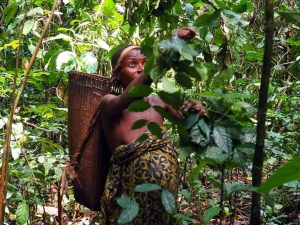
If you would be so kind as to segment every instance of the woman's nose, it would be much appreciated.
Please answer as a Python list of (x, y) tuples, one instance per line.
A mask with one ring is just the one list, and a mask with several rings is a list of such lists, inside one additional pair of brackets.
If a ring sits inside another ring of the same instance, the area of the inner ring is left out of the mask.
[(144, 63), (139, 63), (138, 66), (138, 72), (143, 72), (144, 70)]

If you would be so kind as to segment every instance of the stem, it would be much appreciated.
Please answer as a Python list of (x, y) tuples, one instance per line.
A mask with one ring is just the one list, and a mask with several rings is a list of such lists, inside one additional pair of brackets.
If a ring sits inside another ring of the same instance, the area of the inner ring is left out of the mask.
[(220, 219), (220, 224), (222, 223), (221, 221), (223, 220), (224, 214), (224, 191), (225, 175), (225, 166), (223, 163), (221, 166), (221, 181), (220, 198), (220, 204), (219, 202), (220, 211), (219, 215)]
[[(273, 9), (272, 0), (265, 0), (265, 22), (266, 20), (265, 29), (265, 34), (264, 53), (262, 73), (260, 89), (259, 94), (259, 102), (257, 116), (258, 121), (257, 126), (257, 133), (255, 151), (253, 160), (252, 177), (252, 186), (256, 187), (260, 186), (262, 178), (263, 162), (265, 131), (265, 126), (267, 106), (268, 92), (269, 83), (270, 77), (271, 65), (273, 42)], [(261, 219), (260, 215), (261, 207), (261, 195), (256, 192), (252, 192), (252, 200), (250, 221), (250, 225), (257, 225), (261, 224)]]
[(8, 179), (8, 165), (10, 149), (10, 145), (12, 128), (13, 118), (15, 111), (16, 108), (19, 102), (20, 98), (29, 78), (29, 75), (32, 67), (37, 55), (39, 49), (42, 43), (42, 41), (48, 30), (51, 21), (53, 17), (56, 6), (59, 0), (55, 0), (53, 4), (52, 10), (37, 44), (29, 64), (28, 68), (26, 68), (26, 70), (21, 87), (12, 104), (10, 115), (7, 124), (6, 136), (3, 150), (2, 167), (1, 173), (0, 190), (0, 225), (4, 225), (4, 216), (5, 212), (4, 211), (6, 203), (6, 194)]

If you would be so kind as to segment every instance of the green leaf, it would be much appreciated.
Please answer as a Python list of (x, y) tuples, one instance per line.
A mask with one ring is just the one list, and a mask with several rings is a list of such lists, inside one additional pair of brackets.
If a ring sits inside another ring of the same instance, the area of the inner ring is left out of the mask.
[(188, 177), (188, 180), (191, 181), (192, 181), (197, 178), (200, 173), (205, 167), (207, 164), (208, 163), (204, 160), (202, 160), (198, 165), (197, 167), (193, 169)]
[(160, 91), (158, 94), (161, 99), (166, 103), (172, 105), (175, 109), (179, 109), (182, 106), (183, 102), (181, 98), (180, 93), (176, 92), (171, 94), (172, 93), (163, 92), (165, 91)]
[(154, 122), (150, 122), (147, 127), (148, 127), (148, 130), (154, 135), (158, 138), (161, 139), (163, 135), (162, 130), (162, 128), (158, 124)]
[(241, 144), (236, 147), (235, 148), (236, 151), (239, 152), (243, 153), (247, 155), (253, 155), (255, 150), (255, 144), (251, 143), (245, 143)]
[(300, 13), (298, 12), (293, 12), (289, 10), (287, 10), (279, 12), (279, 15), (283, 18), (289, 22), (294, 23), (292, 24), (300, 25)]
[(81, 66), (82, 66), (84, 72), (91, 73), (96, 73), (98, 68), (98, 61), (95, 55), (91, 52), (86, 52), (81, 55), (82, 62)]
[(208, 141), (210, 138), (210, 134), (212, 125), (208, 122), (210, 121), (206, 121), (209, 119), (205, 119), (208, 117), (202, 116), (201, 116), (198, 121), (198, 127), (203, 134), (205, 138), (207, 138)]
[(228, 158), (230, 156), (226, 153), (224, 153), (221, 149), (216, 146), (211, 146), (209, 145), (206, 150), (205, 153), (205, 158), (209, 159), (215, 162), (220, 164), (225, 162)]
[[(113, 0), (104, 0), (103, 4), (101, 6), (100, 10), (102, 14), (106, 16), (106, 17), (110, 19), (110, 20), (108, 20), (110, 26), (115, 29), (118, 28), (118, 24), (120, 24), (123, 20), (123, 18), (116, 10), (115, 4)], [(111, 19), (113, 21), (110, 21)]]
[(185, 198), (187, 202), (191, 202), (192, 201), (191, 194), (187, 189), (183, 189), (180, 191)]
[(139, 206), (137, 202), (133, 199), (127, 196), (122, 196), (117, 199), (117, 202), (123, 209), (121, 213), (118, 218), (118, 224), (126, 224), (131, 222), (138, 214), (139, 210)]
[(152, 94), (152, 88), (147, 85), (142, 84), (138, 84), (136, 85), (135, 85), (131, 88), (129, 89), (128, 94), (129, 97), (143, 97), (148, 96), (151, 92)]
[(18, 3), (14, 1), (9, 4), (9, 5), (4, 8), (2, 12), (5, 17), (4, 18), (5, 23), (8, 24), (14, 17), (18, 9)]
[(126, 208), (131, 207), (131, 206), (133, 203), (134, 199), (130, 198), (129, 196), (123, 195), (121, 197), (117, 198), (117, 201), (118, 205), (122, 207), (122, 208)]
[(176, 212), (176, 203), (175, 198), (173, 194), (166, 190), (163, 190), (162, 193), (161, 197), (163, 206), (164, 206), (167, 212), (171, 214), (175, 214)]
[(186, 129), (190, 129), (192, 127), (197, 123), (199, 119), (199, 115), (197, 114), (190, 114), (192, 115), (188, 115), (183, 121), (183, 123)]
[(50, 37), (46, 40), (49, 41), (57, 40), (61, 39), (65, 41), (71, 42), (73, 39), (72, 37), (64, 34), (58, 34), (58, 35), (51, 37)]
[(280, 168), (276, 170), (266, 182), (265, 182), (258, 188), (259, 192), (266, 193), (270, 191), (274, 188), (278, 187), (285, 183), (295, 180), (300, 179), (300, 155), (296, 156), (294, 156), (290, 161)]
[(139, 142), (143, 142), (147, 140), (149, 138), (147, 134), (145, 132), (144, 134), (137, 138), (138, 143)]
[(68, 72), (74, 69), (76, 65), (76, 57), (75, 53), (68, 51), (64, 51), (59, 54), (56, 60), (56, 68), (58, 71), (62, 70), (67, 73)]
[(205, 211), (203, 217), (203, 223), (206, 225), (208, 225), (210, 220), (219, 213), (220, 209), (219, 206), (215, 206), (210, 208), (206, 210)]
[(215, 126), (213, 131), (213, 135), (214, 141), (219, 148), (226, 153), (227, 153), (231, 152), (232, 148), (232, 141), (230, 136), (226, 128), (221, 126)]
[(198, 18), (195, 22), (195, 26), (198, 27), (204, 26), (217, 27), (219, 26), (219, 21), (218, 21), (220, 13), (220, 12), (221, 11), (217, 10), (213, 13), (205, 13), (199, 17)]
[(168, 93), (172, 94), (176, 92), (177, 92), (178, 88), (176, 86), (175, 82), (174, 82), (167, 77), (163, 77), (161, 80), (160, 84), (159, 85), (161, 86), (160, 89), (163, 90)]
[(27, 222), (29, 218), (29, 208), (26, 202), (25, 201), (20, 203), (19, 203), (17, 207), (16, 214), (17, 223), (18, 225), (22, 225), (27, 224)]
[(106, 16), (109, 18), (113, 17), (111, 16), (114, 15), (115, 11), (115, 4), (113, 0), (104, 0), (101, 8), (101, 12)]
[(223, 10), (226, 8), (226, 5), (223, 0), (214, 0), (214, 1), (222, 11)]
[(192, 88), (193, 84), (193, 83), (190, 77), (185, 73), (177, 72), (175, 75), (175, 79), (178, 84), (187, 89), (188, 89)]
[(247, 184), (239, 182), (234, 182), (232, 183), (225, 183), (224, 186), (225, 192), (227, 196), (228, 196), (233, 193), (235, 192), (242, 191), (246, 191), (251, 190), (251, 185), (249, 184)]
[(207, 66), (203, 63), (198, 63), (194, 65), (195, 69), (198, 73), (203, 81), (207, 80), (208, 78), (208, 70)]
[(133, 102), (128, 106), (128, 111), (135, 112), (142, 112), (150, 108), (152, 106), (147, 102), (146, 102), (143, 100), (137, 100)]
[(286, 43), (290, 45), (299, 47), (300, 45), (300, 40), (287, 39), (286, 42)]
[(111, 50), (110, 49), (109, 45), (104, 41), (100, 39), (97, 39), (95, 40), (99, 47), (106, 50), (107, 51)]
[(32, 20), (28, 20), (24, 23), (23, 34), (24, 35), (26, 35), (31, 31), (34, 26), (35, 22)]
[(28, 13), (27, 15), (29, 16), (33, 16), (34, 15), (39, 14), (43, 15), (44, 14), (44, 10), (40, 7), (38, 7), (31, 9)]
[(156, 191), (161, 190), (161, 188), (158, 184), (150, 183), (143, 183), (145, 184), (137, 185), (134, 190), (136, 192), (145, 192)]
[(148, 120), (140, 119), (142, 120), (138, 120), (133, 124), (132, 129), (138, 129), (144, 127), (148, 122)]
[(199, 122), (204, 119), (199, 119), (198, 123), (193, 126), (189, 132), (189, 134), (191, 142), (196, 143), (200, 148), (204, 148), (205, 147), (209, 144), (210, 138), (209, 139), (209, 134), (204, 133), (200, 130), (203, 129), (199, 126)]

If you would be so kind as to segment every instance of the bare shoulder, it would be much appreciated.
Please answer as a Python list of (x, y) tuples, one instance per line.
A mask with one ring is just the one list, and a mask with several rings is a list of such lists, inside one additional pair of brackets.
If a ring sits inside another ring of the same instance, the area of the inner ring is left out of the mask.
[(101, 98), (100, 107), (103, 115), (108, 116), (110, 116), (112, 111), (112, 108), (114, 104), (112, 103), (119, 97), (117, 96), (112, 94), (109, 94), (105, 95)]
[(117, 98), (117, 96), (112, 94), (108, 94), (104, 95), (101, 99), (101, 105), (106, 105), (110, 103), (112, 101)]

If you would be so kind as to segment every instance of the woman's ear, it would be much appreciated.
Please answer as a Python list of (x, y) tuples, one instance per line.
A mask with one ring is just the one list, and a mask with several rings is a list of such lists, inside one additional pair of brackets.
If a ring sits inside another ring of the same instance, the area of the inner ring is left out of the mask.
[(121, 79), (121, 68), (120, 69), (119, 67), (115, 73), (115, 80), (120, 81)]

